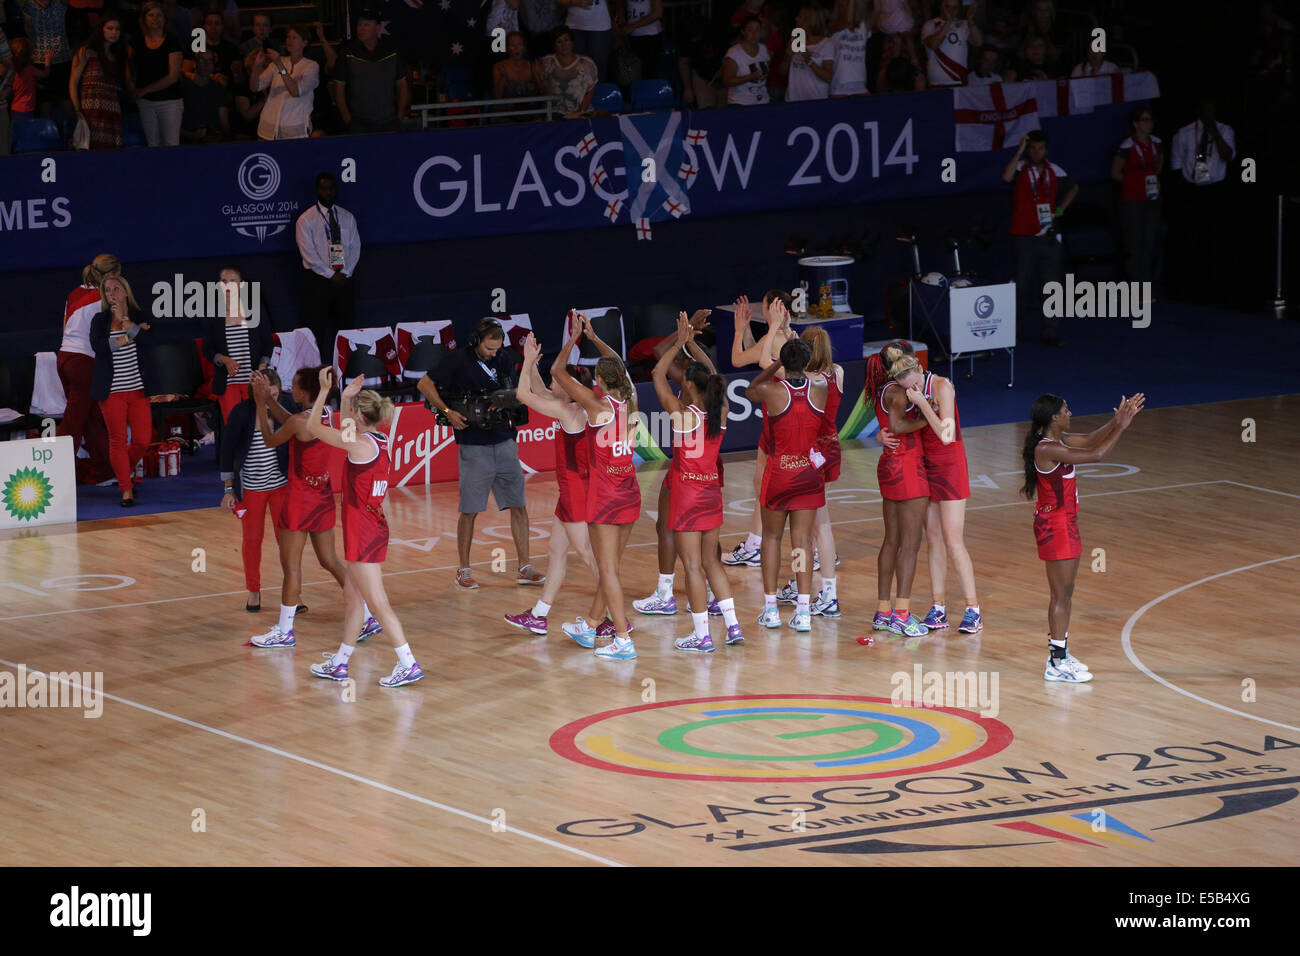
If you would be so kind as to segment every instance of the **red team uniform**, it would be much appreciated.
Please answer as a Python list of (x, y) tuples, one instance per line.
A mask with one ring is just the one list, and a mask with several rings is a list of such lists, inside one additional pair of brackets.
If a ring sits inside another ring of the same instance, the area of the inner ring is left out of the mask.
[[(897, 436), (901, 442), (896, 451), (883, 451), (878, 461), (877, 474), (879, 488), (883, 498), (899, 501), (931, 496), (921, 435), (917, 430), (909, 433)], [(896, 382), (890, 381), (881, 388), (875, 399), (875, 405), (879, 427), (887, 430), (889, 426), (889, 414), (884, 405), (884, 397), (887, 390), (892, 387), (902, 388)], [(917, 417), (921, 413), (909, 404), (904, 416), (910, 419)]]
[(833, 369), (825, 375), (828, 392), (821, 430), (818, 437), (817, 449), (826, 459), (823, 474), (825, 482), (829, 484), (837, 480), (840, 474), (841, 462), (841, 453), (836, 416), (843, 395)]
[[(970, 493), (967, 462), (961, 435), (960, 417), (954, 400), (953, 418), (954, 422), (954, 440), (945, 446), (939, 434), (929, 427), (923, 428), (920, 433), (928, 483), (930, 489), (929, 498), (934, 501), (969, 499)], [(923, 392), (927, 401), (933, 401), (933, 373), (927, 372), (924, 379)]]
[[(1037, 473), (1037, 504), (1033, 527), (1040, 559), (1047, 561), (1076, 559), (1081, 555), (1081, 542), (1078, 526), (1078, 496), (1074, 465), (1057, 462), (1053, 468), (1045, 472), (1035, 466)], [(1046, 438), (1042, 442), (1054, 441)]]
[(382, 507), (390, 476), (390, 461), (387, 434), (369, 433), (376, 449), (374, 457), (363, 464), (346, 459), (342, 515), (345, 560), (352, 562), (381, 563), (385, 560), (389, 536), (388, 524)]
[(707, 531), (719, 528), (723, 522), (722, 479), (719, 458), (720, 446), (725, 435), (725, 425), (716, 435), (708, 436), (705, 413), (693, 404), (687, 407), (697, 416), (697, 425), (688, 432), (674, 432), (674, 451), (666, 479), (669, 484), (669, 529), (673, 531)]
[(823, 426), (824, 410), (817, 408), (809, 399), (810, 381), (806, 378), (800, 386), (793, 386), (787, 381), (781, 381), (789, 397), (787, 408), (778, 414), (765, 414), (763, 427), (768, 439), (769, 452), (762, 482), (760, 499), (764, 507), (773, 510), (814, 510), (825, 505), (825, 483), (823, 475), (810, 460), (809, 453), (815, 446)]
[[(304, 441), (294, 438), (289, 441), (290, 447), (287, 491), (283, 512), (284, 530), (303, 532), (321, 532), (331, 530), (335, 523), (335, 505), (333, 492), (330, 485), (329, 463), (331, 455), (331, 447), (318, 439)], [(322, 419), (328, 425), (330, 412), (324, 411)]]
[(569, 434), (560, 422), (555, 434), (556, 476), (559, 494), (554, 514), (560, 522), (582, 522), (586, 521), (587, 489), (589, 477), (589, 443), (585, 427), (579, 432)]
[(588, 422), (589, 477), (587, 486), (586, 521), (590, 523), (621, 525), (635, 522), (640, 517), (641, 497), (633, 460), (631, 434), (633, 425), (628, 419), (626, 403), (604, 394), (615, 416), (607, 423), (598, 427)]

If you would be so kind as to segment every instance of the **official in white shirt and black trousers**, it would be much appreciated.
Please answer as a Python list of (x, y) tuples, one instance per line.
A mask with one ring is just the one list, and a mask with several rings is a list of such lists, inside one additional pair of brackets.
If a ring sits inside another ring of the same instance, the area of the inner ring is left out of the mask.
[(340, 330), (354, 327), (355, 289), (354, 274), (360, 255), (360, 240), (354, 216), (336, 203), (337, 189), (336, 179), (331, 173), (321, 172), (316, 179), (317, 202), (300, 214), (296, 224), (296, 239), (302, 262), (302, 323), (311, 328), (316, 338), (322, 364), (332, 364), (335, 338)]
[(1181, 173), (1177, 195), (1180, 214), (1174, 234), (1181, 238), (1176, 255), (1178, 273), (1181, 277), (1179, 293), (1199, 301), (1214, 301), (1232, 286), (1220, 280), (1222, 265), (1227, 252), (1226, 240), (1233, 233), (1230, 226), (1231, 210), (1227, 179), (1228, 166), (1235, 158), (1235, 138), (1231, 127), (1216, 120), (1216, 101), (1210, 96), (1200, 100), (1197, 119), (1173, 134), (1170, 151), (1170, 168)]

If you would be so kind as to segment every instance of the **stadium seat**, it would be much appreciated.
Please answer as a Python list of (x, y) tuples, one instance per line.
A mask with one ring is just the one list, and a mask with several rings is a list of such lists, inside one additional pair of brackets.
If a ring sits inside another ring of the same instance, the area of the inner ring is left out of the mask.
[(674, 97), (671, 85), (666, 80), (641, 80), (632, 85), (632, 110), (637, 112), (653, 110), (673, 109)]
[(56, 123), (49, 119), (16, 119), (12, 125), (12, 153), (47, 152), (63, 149), (63, 142)]
[(606, 111), (610, 113), (622, 113), (625, 109), (625, 104), (620, 89), (616, 84), (609, 82), (601, 82), (596, 85), (591, 104), (591, 109)]

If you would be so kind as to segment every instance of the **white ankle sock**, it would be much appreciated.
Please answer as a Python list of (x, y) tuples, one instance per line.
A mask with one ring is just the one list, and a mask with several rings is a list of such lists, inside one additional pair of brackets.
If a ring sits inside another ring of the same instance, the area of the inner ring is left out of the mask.
[(707, 612), (700, 613), (692, 612), (692, 617), (694, 628), (694, 635), (701, 638), (708, 635), (708, 616)]
[(724, 622), (727, 627), (731, 627), (737, 625), (738, 621), (735, 609), (734, 598), (719, 600), (719, 608), (722, 612), (724, 618)]
[(552, 605), (538, 599), (531, 612), (534, 617), (543, 618), (547, 617), (549, 611)]
[(821, 594), (822, 600), (829, 602), (833, 600), (837, 600), (837, 581), (835, 577), (823, 577), (823, 582)]
[(760, 535), (750, 533), (747, 537), (745, 544), (746, 548), (750, 550), (759, 550), (760, 548), (762, 539)]
[(282, 633), (287, 633), (293, 630), (293, 625), (297, 607), (297, 603), (293, 605), (281, 605), (278, 625)]
[(715, 595), (711, 587), (706, 587), (706, 602), (711, 605), (716, 599)]
[(405, 667), (412, 667), (415, 663), (415, 659), (409, 647), (409, 643), (400, 646), (395, 649), (400, 662)]
[(776, 602), (776, 594), (764, 594), (764, 610), (775, 609), (777, 605)]
[(374, 616), (369, 608), (367, 603), (363, 602), (363, 624), (369, 619)]
[(805, 614), (809, 613), (810, 605), (810, 596), (807, 594), (798, 594), (796, 602), (796, 612), (799, 614)]
[(665, 599), (672, 597), (675, 573), (663, 574), (658, 574), (658, 583), (656, 591), (658, 595)]
[(343, 643), (333, 657), (334, 664), (346, 664), (349, 660), (352, 654), (355, 649), (354, 645)]

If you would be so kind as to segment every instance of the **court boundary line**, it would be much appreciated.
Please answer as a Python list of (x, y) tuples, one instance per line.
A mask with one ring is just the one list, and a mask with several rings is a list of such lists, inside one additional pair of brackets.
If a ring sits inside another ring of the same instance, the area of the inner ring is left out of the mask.
[[(243, 744), (355, 782), (370, 786), (388, 793), (489, 826), (494, 826), (496, 821), (362, 776), (322, 762), (287, 751), (144, 704), (100, 691), (99, 696), (117, 703)], [(621, 867), (626, 865), (506, 824), (502, 832), (512, 833), (608, 866)], [(22, 665), (28, 675), (35, 674), (50, 680), (50, 675), (36, 669), (0, 658), (0, 664), (16, 669)], [(58, 683), (84, 690), (81, 684), (61, 676)]]
[(1171, 590), (1149, 601), (1130, 616), (1121, 631), (1121, 645), (1129, 661), (1143, 673), (1156, 682), (1176, 692), (1199, 702), (1235, 715), (1288, 730), (1300, 732), (1300, 727), (1282, 723), (1235, 709), (1200, 696), (1176, 685), (1152, 671), (1137, 656), (1132, 646), (1132, 631), (1138, 620), (1150, 609), (1170, 598), (1204, 583), (1245, 571), (1293, 560), (1300, 559), (1299, 553), (1262, 561), (1213, 574)]

